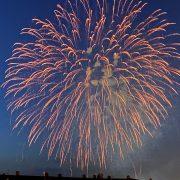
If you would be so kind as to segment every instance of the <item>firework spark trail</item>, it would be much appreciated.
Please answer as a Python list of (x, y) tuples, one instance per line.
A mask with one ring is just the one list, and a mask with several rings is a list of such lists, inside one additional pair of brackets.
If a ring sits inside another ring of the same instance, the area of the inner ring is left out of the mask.
[(151, 129), (160, 127), (160, 120), (165, 118), (167, 114), (166, 105), (172, 106), (167, 93), (177, 93), (173, 87), (176, 83), (172, 77), (180, 74), (179, 70), (169, 66), (167, 59), (179, 59), (180, 57), (178, 50), (180, 44), (176, 42), (170, 42), (179, 36), (178, 32), (170, 34), (165, 30), (175, 23), (169, 23), (164, 17), (165, 13), (160, 9), (155, 11), (147, 17), (144, 21), (138, 20), (142, 10), (145, 8), (146, 4), (138, 0), (114, 0), (112, 5), (106, 0), (98, 0), (94, 1), (84, 0), (78, 0), (74, 1), (68, 0), (66, 6), (62, 3), (58, 5), (55, 11), (56, 23), (34, 19), (37, 28), (26, 28), (22, 30), (22, 34), (29, 35), (34, 38), (28, 43), (16, 43), (12, 57), (7, 60), (9, 68), (6, 72), (6, 81), (3, 86), (7, 89), (6, 95), (11, 99), (8, 108), (19, 113), (14, 128), (28, 126), (32, 127), (29, 133), (29, 143), (31, 144), (37, 140), (43, 132), (48, 132), (47, 138), (43, 144), (41, 150), (48, 148), (48, 156), (52, 156), (54, 152), (60, 160), (60, 165), (66, 161), (68, 156), (76, 157), (76, 162), (82, 169), (89, 166), (90, 163), (97, 163), (100, 167), (104, 167), (109, 156), (109, 153), (113, 153), (118, 150), (120, 157), (123, 158), (123, 154), (126, 149), (133, 149), (134, 144), (141, 146), (142, 142), (141, 135), (147, 133), (152, 136)]

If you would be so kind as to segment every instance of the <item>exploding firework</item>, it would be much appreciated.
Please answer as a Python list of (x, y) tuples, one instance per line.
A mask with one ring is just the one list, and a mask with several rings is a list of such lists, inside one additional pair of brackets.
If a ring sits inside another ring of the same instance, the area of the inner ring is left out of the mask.
[(30, 126), (28, 140), (30, 145), (42, 135), (47, 135), (41, 149), (48, 149), (48, 156), (54, 155), (59, 158), (61, 165), (69, 158), (75, 159), (76, 164), (82, 168), (88, 167), (89, 163), (97, 164), (101, 167), (105, 167), (108, 157), (112, 157), (116, 151), (122, 159), (124, 152), (128, 149), (133, 149), (134, 145), (142, 146), (142, 134), (148, 134), (152, 136), (151, 129), (160, 127), (160, 120), (165, 118), (167, 114), (167, 106), (172, 106), (168, 94), (177, 93), (173, 87), (176, 83), (172, 76), (179, 76), (179, 70), (170, 66), (167, 61), (180, 58), (178, 51), (179, 43), (175, 42), (179, 33), (169, 33), (165, 30), (174, 23), (169, 23), (164, 17), (165, 13), (158, 9), (145, 18), (141, 18), (141, 12), (147, 4), (137, 0), (116, 0), (112, 1), (104, 0), (67, 0), (56, 6), (54, 21), (34, 19), (36, 27), (23, 29), (22, 34), (31, 36), (28, 42), (15, 44), (12, 57), (7, 60), (8, 64), (4, 86), (7, 90), (6, 95), (10, 101), (8, 108), (18, 115), (13, 128)]

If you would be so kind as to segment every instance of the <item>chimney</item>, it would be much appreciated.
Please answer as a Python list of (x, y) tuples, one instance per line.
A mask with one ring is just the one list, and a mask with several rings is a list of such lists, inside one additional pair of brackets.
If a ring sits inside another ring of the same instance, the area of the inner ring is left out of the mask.
[(49, 175), (48, 172), (44, 171), (46, 172), (43, 172), (43, 176), (46, 177), (50, 176)]
[(16, 171), (16, 176), (20, 176), (20, 171)]

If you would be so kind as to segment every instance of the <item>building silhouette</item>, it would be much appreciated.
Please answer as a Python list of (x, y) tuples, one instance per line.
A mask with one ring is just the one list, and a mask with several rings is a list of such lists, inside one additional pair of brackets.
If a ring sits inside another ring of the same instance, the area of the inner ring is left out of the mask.
[(56, 176), (49, 176), (48, 172), (44, 172), (43, 175), (44, 176), (31, 176), (21, 175), (19, 171), (18, 172), (17, 170), (15, 175), (11, 175), (1, 174), (0, 176), (0, 180), (74, 180), (83, 179), (81, 180), (85, 179), (88, 180), (99, 179), (99, 180), (101, 179), (110, 180), (108, 179), (113, 180), (136, 180), (138, 179), (134, 179), (129, 176), (128, 176), (125, 178), (119, 179), (121, 178), (112, 178), (111, 176), (103, 177), (103, 174), (94, 175), (91, 177), (87, 177), (84, 173), (84, 175), (81, 176), (83, 177), (63, 177), (62, 174), (59, 174), (59, 175), (55, 177)]

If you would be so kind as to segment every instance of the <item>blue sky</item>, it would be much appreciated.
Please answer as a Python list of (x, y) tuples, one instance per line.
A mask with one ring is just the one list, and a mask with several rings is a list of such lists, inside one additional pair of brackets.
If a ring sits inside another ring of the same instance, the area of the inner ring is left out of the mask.
[[(47, 158), (46, 153), (39, 155), (39, 145), (38, 143), (29, 148), (26, 142), (26, 133), (20, 134), (18, 137), (17, 132), (11, 132), (12, 125), (11, 124), (11, 119), (13, 119), (10, 114), (6, 109), (6, 104), (4, 100), (4, 92), (1, 88), (0, 93), (0, 143), (0, 173), (5, 172), (14, 173), (16, 169), (28, 174), (41, 174), (42, 170), (47, 170), (54, 174), (65, 171), (69, 174), (69, 168), (65, 166), (61, 170), (59, 167), (57, 162), (52, 159), (48, 161)], [(156, 178), (168, 180), (171, 175), (175, 176), (170, 179), (175, 180), (179, 177), (180, 179), (180, 130), (180, 113), (178, 110), (180, 106), (180, 99), (178, 95), (174, 100), (174, 106), (172, 110), (170, 110), (170, 115), (167, 122), (164, 122), (161, 129), (158, 130), (156, 139), (149, 139), (143, 148), (143, 149), (136, 153), (136, 157), (138, 157), (140, 153), (143, 153), (142, 159), (140, 160), (142, 165), (145, 176), (152, 176), (156, 180)], [(22, 40), (24, 38), (19, 35), (22, 28), (32, 26), (32, 18), (36, 17), (42, 19), (53, 19), (53, 11), (56, 7), (56, 4), (63, 0), (1, 0), (0, 5), (0, 69), (1, 67), (0, 76), (0, 82), (2, 83), (4, 79), (4, 74), (6, 67), (5, 60), (10, 57), (13, 49), (13, 44)], [(168, 19), (177, 23), (175, 27), (176, 32), (180, 32), (180, 0), (174, 0), (167, 1), (161, 0), (148, 0), (145, 2), (149, 2), (149, 6), (148, 11), (151, 11), (160, 8), (167, 12), (168, 12)], [(126, 161), (123, 166), (129, 172), (130, 166)], [(175, 63), (174, 66), (179, 66), (180, 63)], [(118, 172), (113, 172), (111, 173), (117, 175)]]

